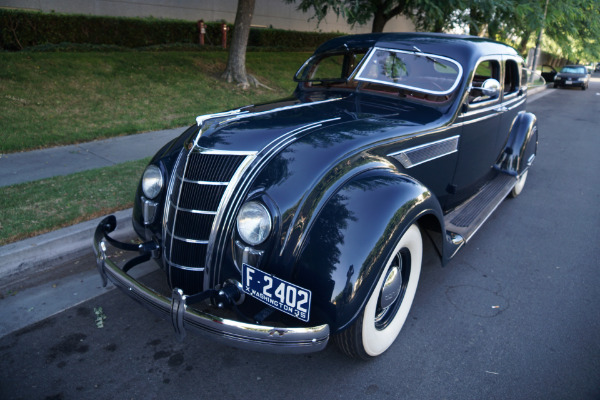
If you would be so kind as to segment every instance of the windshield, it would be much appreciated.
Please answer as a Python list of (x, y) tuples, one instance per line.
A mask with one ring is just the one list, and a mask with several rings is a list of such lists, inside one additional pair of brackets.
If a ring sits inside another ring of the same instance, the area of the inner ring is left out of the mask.
[(357, 80), (399, 87), (437, 95), (446, 95), (455, 89), (462, 74), (462, 68), (458, 62), (445, 57), (423, 53), (419, 51), (412, 52), (388, 49), (374, 48), (362, 66), (356, 77)]
[(585, 67), (580, 67), (566, 66), (561, 69), (561, 73), (583, 74), (585, 74), (587, 73)]

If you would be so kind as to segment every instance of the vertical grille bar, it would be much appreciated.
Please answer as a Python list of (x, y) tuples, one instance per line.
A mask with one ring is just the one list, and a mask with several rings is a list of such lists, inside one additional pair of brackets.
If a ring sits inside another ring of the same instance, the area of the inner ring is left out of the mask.
[(198, 149), (188, 151), (184, 149), (177, 162), (170, 184), (165, 207), (163, 260), (168, 271), (170, 285), (181, 289), (186, 293), (195, 293), (202, 290), (202, 280), (211, 233), (215, 219), (224, 195), (230, 182), (246, 158), (247, 154), (202, 151)]

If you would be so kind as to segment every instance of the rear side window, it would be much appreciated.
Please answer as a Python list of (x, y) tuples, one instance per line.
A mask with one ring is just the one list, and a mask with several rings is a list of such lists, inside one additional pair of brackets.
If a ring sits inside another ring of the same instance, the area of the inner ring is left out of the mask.
[(519, 70), (520, 68), (518, 64), (515, 60), (507, 60), (505, 64), (504, 89), (504, 96), (509, 95), (518, 92), (520, 88), (519, 81), (520, 83), (519, 74)]

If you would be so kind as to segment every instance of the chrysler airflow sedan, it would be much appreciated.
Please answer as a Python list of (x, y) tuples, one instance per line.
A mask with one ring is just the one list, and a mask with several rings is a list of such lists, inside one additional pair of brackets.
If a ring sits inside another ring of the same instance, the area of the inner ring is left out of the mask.
[[(340, 37), (322, 44), (294, 76), (298, 87), (290, 98), (199, 117), (196, 123), (160, 150), (145, 169), (136, 194), (132, 220), (141, 244), (120, 243), (109, 236), (116, 227), (115, 216), (105, 217), (95, 231), (94, 242), (98, 269), (105, 285), (109, 280), (131, 297), (169, 321), (180, 340), (192, 331), (235, 347), (281, 353), (305, 353), (323, 350), (331, 339), (347, 355), (365, 360), (382, 354), (394, 343), (409, 313), (420, 277), (424, 239), (432, 242), (444, 265), (468, 242), (504, 198), (519, 196), (536, 155), (538, 134), (535, 115), (525, 111), (527, 88), (523, 86), (522, 59), (512, 47), (482, 38), (436, 34), (388, 33)], [(154, 285), (143, 284), (128, 273), (139, 263), (152, 259), (157, 263), (164, 281)], [(107, 256), (108, 245), (141, 253), (121, 267)]]

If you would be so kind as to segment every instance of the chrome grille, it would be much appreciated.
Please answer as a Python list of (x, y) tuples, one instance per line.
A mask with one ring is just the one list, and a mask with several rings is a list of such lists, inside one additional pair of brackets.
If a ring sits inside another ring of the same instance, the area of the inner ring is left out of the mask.
[(205, 152), (195, 149), (191, 151), (183, 150), (176, 164), (169, 186), (165, 208), (163, 257), (169, 276), (170, 286), (179, 288), (188, 293), (194, 293), (202, 290), (202, 282), (211, 231), (220, 206), (229, 184), (246, 159), (246, 154), (219, 152)]

